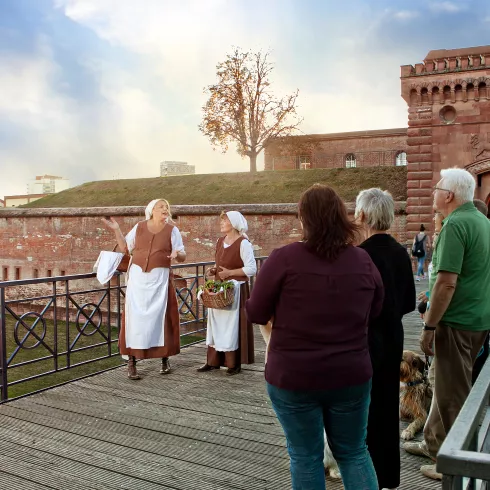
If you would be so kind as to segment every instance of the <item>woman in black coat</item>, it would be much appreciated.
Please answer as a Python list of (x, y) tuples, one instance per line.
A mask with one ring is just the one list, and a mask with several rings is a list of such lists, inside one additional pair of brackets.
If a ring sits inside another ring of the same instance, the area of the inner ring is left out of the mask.
[(361, 192), (357, 197), (355, 216), (364, 233), (364, 240), (360, 245), (370, 256), (380, 273), (384, 286), (385, 296), (381, 314), (370, 322), (368, 333), (371, 359), (373, 370), (371, 401), (369, 413), (367, 439), (368, 448), (376, 471), (380, 489), (396, 489), (400, 484), (399, 388), (400, 364), (403, 352), (404, 335), (402, 317), (416, 308), (416, 294), (411, 261), (406, 249), (395, 240), (388, 232), (394, 220), (394, 202), (390, 194), (379, 189), (373, 188)]

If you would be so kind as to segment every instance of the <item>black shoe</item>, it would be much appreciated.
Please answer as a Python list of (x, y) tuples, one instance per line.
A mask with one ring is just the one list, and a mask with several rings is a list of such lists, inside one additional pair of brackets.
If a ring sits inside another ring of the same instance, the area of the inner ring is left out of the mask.
[(235, 375), (241, 372), (241, 367), (237, 367), (235, 368), (228, 368), (226, 372), (226, 374), (230, 376)]
[(160, 370), (160, 374), (169, 374), (171, 371), (170, 363), (168, 358), (162, 358), (161, 368)]
[(216, 369), (219, 369), (219, 367), (217, 367), (211, 366), (206, 363), (204, 365), (197, 369), (198, 372), (204, 372)]

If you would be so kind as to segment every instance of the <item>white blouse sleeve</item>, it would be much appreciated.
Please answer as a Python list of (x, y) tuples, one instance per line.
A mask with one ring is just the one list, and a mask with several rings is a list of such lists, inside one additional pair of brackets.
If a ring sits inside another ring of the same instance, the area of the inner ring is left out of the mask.
[(135, 246), (136, 232), (138, 224), (136, 224), (130, 231), (126, 236), (125, 238), (129, 253), (131, 254)]
[(255, 276), (257, 271), (256, 263), (254, 253), (253, 247), (250, 241), (246, 240), (242, 240), (240, 248), (240, 255), (242, 260), (244, 264), (243, 271), (248, 277)]
[(172, 251), (183, 252), (185, 252), (185, 248), (183, 243), (182, 236), (178, 228), (174, 226), (171, 236)]

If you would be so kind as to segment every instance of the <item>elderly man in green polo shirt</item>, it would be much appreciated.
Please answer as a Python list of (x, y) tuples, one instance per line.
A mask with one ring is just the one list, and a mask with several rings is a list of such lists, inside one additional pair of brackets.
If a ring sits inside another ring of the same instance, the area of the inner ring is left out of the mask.
[[(404, 447), (409, 453), (427, 456), (434, 460), (446, 436), (458, 415), (471, 389), (472, 383), (472, 369), (490, 326), (490, 221), (474, 207), (473, 201), (475, 182), (473, 175), (462, 169), (452, 168), (441, 171), (441, 179), (434, 189), (434, 210), (444, 215), (443, 226), (433, 253), (433, 270), (429, 283), (430, 304), (420, 341), (422, 351), (428, 355), (434, 355), (435, 386), (432, 405), (424, 431), (424, 442), (404, 443)], [(442, 476), (436, 471), (435, 464), (421, 467), (422, 474), (439, 480)]]

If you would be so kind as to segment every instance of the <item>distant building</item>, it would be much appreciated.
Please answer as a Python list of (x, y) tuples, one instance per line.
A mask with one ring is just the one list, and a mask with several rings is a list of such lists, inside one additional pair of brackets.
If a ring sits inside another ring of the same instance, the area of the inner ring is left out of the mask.
[(195, 165), (190, 165), (186, 162), (170, 161), (164, 161), (160, 163), (160, 175), (161, 177), (182, 175), (195, 174)]
[(68, 189), (70, 186), (70, 181), (62, 177), (49, 175), (45, 175), (41, 176), (36, 176), (34, 181), (29, 182), (27, 192), (29, 194), (52, 194)]
[(3, 202), (3, 207), (17, 207), (21, 205), (28, 204), (42, 198), (46, 196), (46, 194), (28, 194), (26, 195), (21, 195), (5, 196)]

